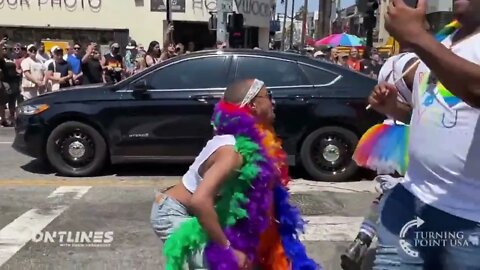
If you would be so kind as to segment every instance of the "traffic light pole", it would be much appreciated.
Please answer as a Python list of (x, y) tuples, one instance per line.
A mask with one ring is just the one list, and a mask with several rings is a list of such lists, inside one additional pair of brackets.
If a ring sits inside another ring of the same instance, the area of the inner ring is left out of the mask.
[(286, 46), (286, 34), (287, 30), (286, 26), (288, 9), (288, 0), (285, 0), (284, 5), (285, 5), (284, 10), (284, 17), (282, 29), (282, 35), (281, 50), (284, 51)]
[(227, 19), (229, 13), (233, 12), (233, 0), (217, 0), (217, 29), (216, 33), (217, 41), (226, 42), (228, 42)]

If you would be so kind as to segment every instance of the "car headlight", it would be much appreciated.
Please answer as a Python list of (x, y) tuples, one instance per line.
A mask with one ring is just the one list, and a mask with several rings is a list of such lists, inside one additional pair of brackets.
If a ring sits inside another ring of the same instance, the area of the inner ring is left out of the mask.
[(40, 113), (48, 109), (50, 107), (46, 104), (37, 104), (35, 105), (24, 105), (19, 107), (18, 110), (18, 114), (25, 115), (35, 115)]

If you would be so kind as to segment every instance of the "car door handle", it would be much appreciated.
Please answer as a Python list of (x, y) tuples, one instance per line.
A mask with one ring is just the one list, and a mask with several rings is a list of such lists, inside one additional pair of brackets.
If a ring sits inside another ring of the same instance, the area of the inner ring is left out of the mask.
[(304, 95), (292, 95), (288, 96), (289, 99), (299, 101), (306, 101), (312, 98), (312, 96)]
[(212, 95), (194, 95), (189, 97), (192, 99), (194, 99), (200, 102), (204, 103), (208, 103), (208, 100), (214, 99), (214, 96)]

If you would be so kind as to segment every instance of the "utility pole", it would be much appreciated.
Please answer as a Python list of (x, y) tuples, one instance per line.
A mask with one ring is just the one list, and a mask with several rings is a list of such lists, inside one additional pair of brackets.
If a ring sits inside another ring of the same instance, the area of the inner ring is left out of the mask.
[(231, 0), (217, 0), (217, 29), (216, 33), (217, 41), (226, 42), (228, 41), (227, 22), (228, 14), (233, 12), (233, 1)]
[(305, 43), (306, 36), (307, 32), (306, 28), (307, 24), (308, 6), (308, 0), (304, 0), (304, 6), (302, 22), (302, 26), (301, 43), (301, 47), (302, 51), (304, 49), (306, 44)]
[(367, 8), (366, 13), (367, 16), (364, 19), (364, 24), (366, 28), (366, 47), (368, 48), (372, 48), (373, 46), (373, 31), (376, 26), (377, 19), (375, 15), (375, 11), (379, 8), (379, 3), (375, 0), (367, 0), (366, 5)]
[(292, 49), (293, 45), (293, 40), (294, 24), (294, 12), (295, 0), (292, 0), (292, 4), (291, 17), (290, 34), (290, 49)]
[(287, 32), (286, 25), (287, 20), (288, 6), (288, 0), (285, 0), (284, 3), (285, 6), (284, 11), (284, 17), (282, 31), (281, 51), (285, 51), (286, 35), (286, 30)]

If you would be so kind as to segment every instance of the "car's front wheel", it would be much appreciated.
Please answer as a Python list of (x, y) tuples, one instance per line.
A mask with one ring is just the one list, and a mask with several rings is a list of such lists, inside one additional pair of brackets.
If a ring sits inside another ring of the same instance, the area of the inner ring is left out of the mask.
[(352, 158), (352, 156), (358, 141), (357, 135), (351, 131), (341, 127), (329, 126), (317, 129), (308, 135), (303, 142), (301, 147), (300, 154), (302, 165), (310, 176), (315, 180), (320, 181), (337, 182), (348, 181), (356, 172), (358, 168)]
[(84, 123), (75, 121), (69, 121), (59, 125), (52, 131), (47, 140), (46, 149), (47, 158), (51, 165), (61, 174), (67, 176), (73, 176), (77, 177), (94, 175), (100, 172), (104, 167), (107, 157), (107, 147), (104, 139), (96, 129)]

